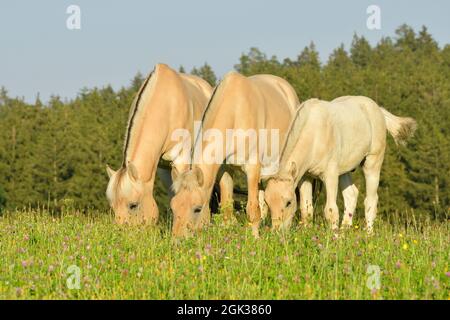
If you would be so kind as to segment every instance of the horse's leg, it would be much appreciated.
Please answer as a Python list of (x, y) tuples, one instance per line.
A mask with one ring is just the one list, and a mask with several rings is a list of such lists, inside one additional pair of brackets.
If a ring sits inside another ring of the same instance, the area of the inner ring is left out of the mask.
[(248, 191), (247, 213), (252, 230), (253, 235), (257, 238), (259, 237), (259, 228), (261, 220), (261, 215), (259, 205), (259, 192), (260, 170), (260, 164), (253, 164), (247, 166), (246, 170)]
[(338, 208), (336, 202), (337, 198), (338, 184), (339, 177), (336, 170), (332, 170), (325, 175), (324, 181), (326, 189), (326, 198), (325, 213), (325, 217), (331, 226), (332, 230), (338, 229), (339, 221), (339, 213)]
[(344, 215), (342, 223), (341, 228), (350, 227), (352, 224), (352, 220), (357, 204), (357, 200), (359, 192), (357, 188), (352, 182), (351, 173), (340, 175), (339, 180), (339, 187), (342, 193), (344, 201)]
[(268, 213), (269, 210), (267, 205), (265, 201), (264, 191), (263, 190), (259, 190), (258, 198), (259, 202), (260, 209), (261, 215), (261, 219), (263, 220), (267, 217)]
[(226, 223), (235, 222), (236, 220), (233, 214), (234, 207), (233, 204), (233, 180), (229, 173), (224, 172), (219, 182), (220, 190), (220, 211), (222, 211), (225, 224)]
[(381, 168), (384, 156), (384, 152), (377, 155), (371, 155), (367, 156), (364, 163), (363, 168), (366, 184), (366, 197), (364, 202), (365, 208), (365, 214), (367, 229), (367, 231), (370, 235), (373, 231), (373, 224), (376, 217), (377, 211), (378, 194), (377, 193), (379, 182)]
[(159, 168), (158, 166), (157, 170), (157, 174), (167, 191), (169, 198), (169, 199), (173, 197), (175, 195), (174, 194), (171, 187), (172, 185), (172, 181), (171, 170), (169, 169), (163, 168)]
[(301, 181), (299, 190), (300, 192), (300, 204), (301, 220), (304, 225), (307, 226), (312, 222), (313, 216), (313, 208), (312, 185), (312, 179), (308, 178), (305, 178)]

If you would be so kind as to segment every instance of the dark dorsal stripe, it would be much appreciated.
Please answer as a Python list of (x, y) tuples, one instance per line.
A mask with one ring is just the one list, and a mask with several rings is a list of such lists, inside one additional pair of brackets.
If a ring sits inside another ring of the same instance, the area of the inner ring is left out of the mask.
[(133, 125), (135, 116), (138, 110), (140, 100), (142, 95), (146, 88), (148, 83), (154, 72), (154, 69), (149, 75), (142, 86), (137, 95), (137, 99), (136, 97), (132, 106), (132, 113), (129, 119), (128, 126), (126, 134), (125, 141), (123, 156), (123, 160), (122, 167), (126, 167), (126, 163), (127, 151), (129, 145), (131, 132)]
[(221, 82), (214, 88), (213, 92), (205, 110), (202, 116), (200, 127), (200, 132), (198, 132), (194, 142), (193, 147), (191, 151), (191, 162), (190, 167), (192, 167), (192, 162), (194, 154), (194, 151), (200, 137), (200, 133), (203, 128), (203, 124), (207, 114), (209, 110), (214, 98), (217, 91), (222, 82)]

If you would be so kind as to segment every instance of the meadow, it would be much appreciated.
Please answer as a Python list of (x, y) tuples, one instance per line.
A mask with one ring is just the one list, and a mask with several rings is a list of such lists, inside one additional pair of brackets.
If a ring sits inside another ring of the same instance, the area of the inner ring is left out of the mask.
[[(313, 226), (308, 228), (296, 223), (294, 228), (286, 233), (271, 233), (267, 224), (262, 227), (260, 240), (254, 239), (243, 218), (233, 226), (223, 226), (222, 215), (214, 215), (211, 226), (194, 237), (177, 242), (170, 237), (170, 224), (163, 221), (158, 227), (121, 227), (114, 224), (112, 215), (108, 212), (81, 213), (71, 209), (55, 215), (44, 210), (5, 211), (0, 217), (0, 299), (450, 299), (450, 277), (449, 266), (450, 244), (448, 220), (439, 222), (410, 212), (397, 213), (377, 219), (375, 235), (368, 237), (363, 229), (363, 220), (356, 219), (354, 226), (337, 236), (330, 232), (319, 213)], [(73, 288), (74, 268), (79, 270), (79, 288)]]

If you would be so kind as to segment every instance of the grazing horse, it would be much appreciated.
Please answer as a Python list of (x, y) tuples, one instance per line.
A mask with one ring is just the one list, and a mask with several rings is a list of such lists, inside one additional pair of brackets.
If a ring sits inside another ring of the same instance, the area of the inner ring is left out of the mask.
[[(259, 204), (259, 183), (273, 164), (262, 161), (264, 155), (276, 153), (278, 162), (278, 146), (283, 144), (287, 131), (299, 104), (298, 98), (294, 90), (286, 80), (270, 75), (258, 75), (246, 77), (236, 72), (229, 72), (216, 88), (204, 114), (201, 132), (206, 136), (202, 139), (200, 134), (196, 138), (191, 157), (191, 170), (179, 175), (172, 186), (176, 194), (171, 201), (171, 207), (174, 214), (173, 233), (175, 237), (187, 235), (198, 228), (198, 222), (208, 210), (207, 205), (216, 175), (223, 162), (241, 167), (246, 174), (248, 190), (247, 212), (253, 235), (258, 238), (261, 215)], [(279, 133), (275, 138), (262, 139), (257, 133), (265, 131)], [(217, 161), (205, 161), (209, 150), (213, 150)], [(238, 143), (234, 143), (234, 138), (243, 142), (244, 148), (240, 148)], [(223, 139), (230, 136), (230, 132), (237, 135), (230, 139)], [(208, 131), (216, 133), (206, 137)]]
[[(211, 86), (201, 78), (176, 72), (164, 64), (157, 64), (152, 72), (145, 80), (131, 106), (125, 140), (122, 166), (117, 172), (107, 166), (107, 172), (110, 178), (106, 194), (110, 204), (115, 213), (115, 219), (118, 224), (156, 223), (158, 219), (158, 208), (153, 196), (155, 176), (157, 170), (164, 183), (171, 185), (170, 171), (157, 168), (160, 158), (172, 162), (172, 171), (183, 172), (189, 168), (189, 164), (184, 161), (176, 160), (190, 155), (179, 151), (179, 142), (171, 136), (178, 129), (184, 129), (193, 134), (194, 128), (194, 121), (200, 120), (205, 109), (212, 92)], [(225, 183), (220, 186), (229, 187)]]
[(338, 184), (343, 192), (347, 214), (342, 223), (350, 226), (358, 192), (348, 173), (361, 164), (363, 170), (366, 184), (365, 213), (367, 233), (371, 233), (376, 215), (378, 198), (377, 192), (382, 164), (384, 157), (386, 145), (386, 130), (392, 135), (396, 143), (404, 144), (408, 138), (412, 136), (416, 128), (416, 122), (411, 118), (397, 117), (378, 105), (370, 98), (359, 96), (344, 96), (330, 102), (313, 99), (307, 100), (300, 106), (290, 129), (280, 160), (280, 172), (269, 179), (265, 193), (265, 200), (275, 221), (282, 220), (282, 227), (289, 228), (290, 221), (284, 223), (283, 219), (290, 219), (292, 209), (295, 205), (295, 188), (302, 178), (317, 177), (324, 182), (326, 189), (326, 195), (325, 216), (333, 230), (338, 229), (339, 219), (339, 213), (336, 203)]

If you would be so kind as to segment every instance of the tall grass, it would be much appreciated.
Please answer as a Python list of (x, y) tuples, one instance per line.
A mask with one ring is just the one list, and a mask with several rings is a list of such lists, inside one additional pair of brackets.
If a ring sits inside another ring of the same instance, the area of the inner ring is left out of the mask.
[[(449, 221), (439, 222), (416, 217), (412, 214), (401, 213), (377, 221), (375, 236), (367, 237), (359, 220), (353, 228), (335, 237), (319, 217), (311, 229), (298, 225), (285, 234), (274, 234), (263, 225), (260, 240), (255, 240), (243, 222), (227, 228), (221, 224), (221, 215), (214, 215), (211, 227), (192, 238), (176, 243), (171, 239), (169, 228), (165, 223), (158, 227), (121, 227), (114, 225), (110, 213), (93, 213), (83, 214), (70, 210), (55, 216), (43, 210), (28, 210), (4, 213), (0, 218), (0, 298), (5, 299), (391, 299), (448, 299), (450, 294), (449, 256), (450, 252)], [(67, 282), (74, 275), (67, 269), (72, 265), (80, 267), (80, 289), (68, 289)], [(379, 287), (366, 285), (374, 275), (368, 265), (379, 269)]]

